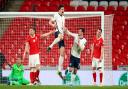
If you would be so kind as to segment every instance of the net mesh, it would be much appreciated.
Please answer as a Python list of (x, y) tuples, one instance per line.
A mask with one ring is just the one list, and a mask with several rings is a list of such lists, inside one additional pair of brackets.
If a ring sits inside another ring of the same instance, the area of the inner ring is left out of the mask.
[[(29, 14), (25, 13), (19, 14), (8, 14), (10, 13), (4, 15), (0, 15), (0, 21), (1, 19), (0, 26), (1, 31), (0, 34), (0, 49), (5, 56), (6, 59), (9, 64), (14, 64), (18, 55), (23, 55), (26, 38), (27, 37), (29, 28), (33, 27), (36, 28), (37, 34), (41, 34), (51, 31), (49, 30), (53, 30), (49, 24), (49, 18), (54, 14)], [(90, 55), (91, 52), (90, 47), (93, 38), (96, 33), (97, 28), (102, 28), (103, 23), (102, 22), (101, 14), (89, 14), (85, 13), (81, 14), (75, 14), (71, 13), (65, 15), (66, 17), (66, 27), (72, 32), (77, 33), (78, 29), (80, 28), (84, 28), (86, 29), (84, 35), (87, 40), (87, 44), (85, 49), (82, 53), (81, 60), (81, 65), (84, 66), (91, 66), (91, 62)], [(54, 46), (50, 53), (48, 53), (46, 52), (46, 48), (51, 44), (54, 39), (54, 35), (50, 35), (44, 39), (40, 39), (40, 57), (41, 65), (45, 67), (54, 67), (58, 66), (59, 50), (57, 45)], [(105, 33), (105, 37), (103, 34), (105, 41), (105, 51), (104, 53), (108, 56), (105, 56), (105, 61), (107, 62), (106, 66), (112, 66), (112, 62), (110, 57), (111, 51), (108, 49), (111, 49), (111, 42), (110, 44), (106, 44), (106, 43), (111, 41), (111, 34), (112, 27), (111, 22), (112, 24), (112, 18), (108, 16), (105, 20), (105, 30), (102, 32)], [(63, 66), (64, 66), (65, 69), (69, 64), (70, 52), (73, 42), (73, 38), (69, 37), (66, 34), (64, 38), (65, 40), (66, 49), (65, 52), (65, 58)], [(28, 66), (28, 62), (27, 57), (25, 61), (24, 60), (24, 65)]]

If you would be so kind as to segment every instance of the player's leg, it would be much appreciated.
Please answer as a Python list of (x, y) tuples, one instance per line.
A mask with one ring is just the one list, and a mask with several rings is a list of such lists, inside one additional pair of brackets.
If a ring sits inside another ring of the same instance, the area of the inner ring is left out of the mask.
[(35, 79), (37, 83), (40, 83), (39, 77), (40, 71), (40, 61), (39, 54), (36, 54), (35, 57), (36, 58), (35, 63), (36, 67), (35, 72), (35, 78), (37, 79)]
[(58, 32), (55, 32), (55, 38), (51, 45), (47, 48), (47, 51), (50, 51), (53, 46), (62, 40), (63, 40), (63, 35)]
[(58, 63), (58, 75), (63, 79), (62, 73), (61, 70), (62, 72), (64, 58), (65, 48), (63, 44), (62, 46), (61, 42), (59, 45), (60, 49), (60, 55)]
[(102, 62), (98, 62), (98, 70), (100, 74), (99, 73), (100, 82), (100, 86), (104, 85), (103, 84), (103, 73), (102, 66)]
[(93, 57), (92, 62), (92, 71), (93, 73), (92, 72), (93, 80), (93, 85), (96, 85), (96, 61)]
[(76, 82), (75, 81), (78, 69), (80, 69), (80, 59), (75, 57), (73, 57), (74, 63), (74, 67), (73, 65), (74, 68), (72, 72), (71, 79), (72, 84)]
[(22, 78), (19, 82), (20, 85), (28, 85), (30, 82), (24, 78)]
[(18, 82), (20, 81), (10, 81), (10, 85), (22, 85)]
[(36, 67), (36, 74), (35, 72), (36, 79), (36, 83), (40, 84), (39, 73), (40, 75), (40, 64), (37, 64)]
[(36, 75), (35, 74), (36, 70), (35, 72), (35, 61), (34, 57), (35, 59), (34, 55), (29, 55), (29, 61), (30, 73), (30, 80), (31, 84), (34, 84)]

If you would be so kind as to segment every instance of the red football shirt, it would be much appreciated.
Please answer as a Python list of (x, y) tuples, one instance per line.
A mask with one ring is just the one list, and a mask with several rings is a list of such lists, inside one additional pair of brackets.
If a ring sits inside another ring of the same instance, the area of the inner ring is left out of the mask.
[(39, 52), (39, 42), (40, 36), (41, 35), (37, 34), (33, 37), (29, 36), (27, 37), (27, 41), (29, 44), (29, 54), (31, 55), (40, 53)]
[(101, 37), (97, 39), (96, 36), (95, 36), (93, 40), (94, 48), (93, 53), (93, 57), (98, 58), (98, 60), (101, 56), (101, 48), (103, 45), (103, 41), (102, 37)]

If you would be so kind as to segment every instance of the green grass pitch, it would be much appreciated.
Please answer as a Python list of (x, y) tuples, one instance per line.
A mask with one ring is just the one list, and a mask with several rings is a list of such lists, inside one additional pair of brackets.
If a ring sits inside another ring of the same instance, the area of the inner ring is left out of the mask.
[(41, 86), (14, 86), (4, 85), (0, 85), (0, 89), (128, 89), (128, 86), (101, 86), (103, 87), (97, 86), (43, 86), (45, 85)]

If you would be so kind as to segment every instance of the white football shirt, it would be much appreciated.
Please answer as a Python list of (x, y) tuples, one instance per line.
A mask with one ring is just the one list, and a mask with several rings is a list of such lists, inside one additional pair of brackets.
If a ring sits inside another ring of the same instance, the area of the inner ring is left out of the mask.
[(54, 20), (57, 24), (56, 32), (57, 31), (58, 31), (63, 34), (64, 34), (64, 29), (63, 29), (65, 26), (65, 18), (62, 14), (62, 16), (58, 14), (60, 13), (55, 13), (53, 18)]

